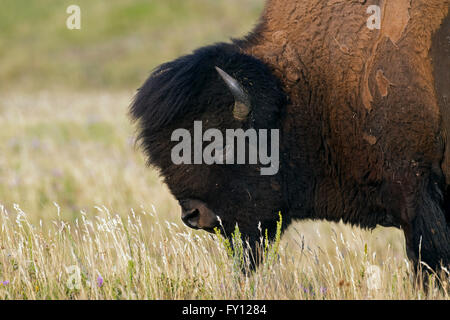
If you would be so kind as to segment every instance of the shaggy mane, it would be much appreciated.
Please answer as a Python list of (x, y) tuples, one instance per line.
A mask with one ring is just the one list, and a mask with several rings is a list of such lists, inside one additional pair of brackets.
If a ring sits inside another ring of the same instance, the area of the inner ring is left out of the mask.
[(135, 96), (130, 109), (130, 114), (133, 120), (145, 119), (145, 129), (149, 132), (155, 132), (183, 115), (192, 108), (196, 107), (195, 101), (199, 96), (205, 85), (218, 78), (215, 67), (226, 64), (230, 61), (235, 59), (237, 55), (243, 55), (239, 52), (237, 47), (231, 44), (221, 43), (210, 46), (201, 48), (188, 55), (183, 56), (171, 62), (165, 63), (156, 68), (140, 89)]

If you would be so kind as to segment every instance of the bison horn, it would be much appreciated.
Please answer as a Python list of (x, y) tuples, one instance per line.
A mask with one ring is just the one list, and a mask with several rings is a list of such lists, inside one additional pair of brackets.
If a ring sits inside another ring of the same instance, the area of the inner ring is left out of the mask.
[(240, 121), (245, 121), (251, 109), (251, 105), (249, 96), (245, 92), (239, 82), (221, 69), (217, 67), (215, 67), (217, 71), (228, 87), (233, 95), (235, 99), (235, 104), (233, 110), (233, 114), (234, 118)]

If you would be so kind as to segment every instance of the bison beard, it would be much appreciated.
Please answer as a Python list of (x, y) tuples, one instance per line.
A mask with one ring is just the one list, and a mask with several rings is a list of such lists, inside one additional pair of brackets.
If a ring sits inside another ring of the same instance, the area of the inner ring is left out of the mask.
[[(139, 135), (150, 164), (158, 168), (174, 196), (184, 204), (191, 204), (186, 220), (198, 227), (198, 221), (214, 221), (203, 216), (220, 216), (226, 233), (230, 234), (236, 224), (252, 244), (259, 238), (258, 221), (274, 235), (278, 210), (282, 211), (285, 229), (292, 219), (322, 219), (349, 223), (372, 229), (377, 225), (400, 227), (405, 233), (408, 257), (415, 262), (420, 258), (433, 268), (450, 265), (450, 117), (450, 24), (448, 0), (381, 0), (363, 1), (269, 0), (259, 24), (253, 32), (243, 39), (203, 48), (157, 68), (138, 92), (131, 107), (131, 115), (139, 124)], [(175, 165), (170, 162), (170, 134), (174, 129), (185, 128), (192, 131), (194, 120), (202, 120), (205, 128), (230, 128), (281, 129), (280, 168), (278, 175), (261, 177), (258, 166), (250, 165), (235, 166)], [(238, 82), (251, 107), (240, 117), (233, 117), (233, 106), (238, 102), (216, 67)], [(366, 28), (368, 5), (380, 5), (382, 17), (381, 30)], [(213, 225), (199, 225), (206, 230)]]

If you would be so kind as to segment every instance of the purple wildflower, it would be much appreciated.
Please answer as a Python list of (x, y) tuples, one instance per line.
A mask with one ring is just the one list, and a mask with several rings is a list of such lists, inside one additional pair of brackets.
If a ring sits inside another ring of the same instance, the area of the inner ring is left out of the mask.
[(1, 283), (1, 284), (5, 286), (9, 284), (11, 282), (8, 280), (4, 281)]
[(320, 291), (323, 295), (326, 295), (327, 293), (327, 288), (326, 287), (322, 287), (321, 286)]
[(104, 281), (101, 275), (98, 275), (97, 279), (97, 283), (98, 287), (102, 287), (104, 282)]

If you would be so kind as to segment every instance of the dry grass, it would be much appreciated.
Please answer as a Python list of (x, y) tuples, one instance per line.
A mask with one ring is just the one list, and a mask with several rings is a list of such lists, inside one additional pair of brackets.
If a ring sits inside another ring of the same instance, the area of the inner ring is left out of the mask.
[(405, 256), (404, 240), (400, 230), (380, 228), (371, 232), (338, 224), (311, 222), (295, 223), (283, 236), (275, 259), (266, 263), (248, 277), (237, 271), (217, 237), (205, 233), (192, 231), (180, 223), (178, 207), (153, 170), (145, 168), (144, 160), (133, 144), (133, 130), (125, 114), (133, 92), (107, 93), (40, 92), (29, 94), (10, 92), (2, 94), (0, 102), (0, 275), (0, 299), (448, 299), (448, 275), (433, 276), (427, 289), (412, 275), (411, 266)]

